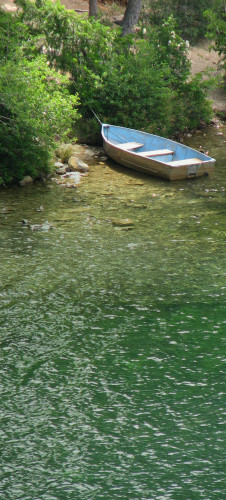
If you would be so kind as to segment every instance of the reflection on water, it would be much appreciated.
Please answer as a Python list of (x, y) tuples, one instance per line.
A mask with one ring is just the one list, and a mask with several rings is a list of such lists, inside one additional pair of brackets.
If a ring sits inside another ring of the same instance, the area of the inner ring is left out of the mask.
[[(92, 165), (90, 174), (77, 190), (64, 189), (52, 183), (1, 191), (0, 209), (1, 287), (1, 407), (2, 475), (0, 485), (1, 497), (12, 500), (93, 499), (218, 499), (224, 497), (223, 418), (225, 376), (224, 372), (225, 290), (225, 140), (211, 128), (211, 155), (218, 159), (213, 177), (172, 183), (140, 175), (112, 164)], [(55, 228), (47, 232), (33, 232), (20, 222), (24, 219), (38, 225), (48, 220)], [(208, 134), (189, 139), (194, 147), (209, 148), (210, 138)], [(37, 210), (42, 204), (44, 212)]]

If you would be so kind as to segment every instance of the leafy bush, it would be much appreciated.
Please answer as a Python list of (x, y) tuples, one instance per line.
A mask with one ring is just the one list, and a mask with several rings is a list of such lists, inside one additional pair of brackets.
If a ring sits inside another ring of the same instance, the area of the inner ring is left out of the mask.
[(225, 0), (215, 0), (214, 7), (213, 9), (207, 10), (204, 14), (208, 22), (208, 26), (207, 37), (214, 41), (214, 47), (217, 52), (222, 56), (221, 64), (226, 72), (226, 13)]
[[(85, 129), (88, 135), (95, 134), (98, 126), (91, 117), (90, 107), (101, 117), (102, 121), (123, 125), (165, 135), (178, 135), (188, 127), (198, 126), (200, 122), (208, 119), (208, 106), (205, 99), (205, 90), (196, 79), (190, 84), (190, 65), (188, 61), (186, 44), (177, 33), (175, 22), (172, 17), (157, 28), (149, 28), (144, 38), (142, 33), (133, 36), (121, 37), (120, 29), (111, 28), (93, 20), (83, 18), (72, 11), (67, 11), (61, 4), (43, 0), (33, 3), (26, 0), (20, 0), (19, 4), (23, 7), (22, 18), (33, 34), (40, 37), (39, 47), (47, 53), (50, 62), (70, 74), (72, 84), (71, 91), (78, 92), (80, 99), (82, 120), (77, 125), (84, 133)], [(199, 113), (196, 109), (196, 103), (199, 107)], [(193, 91), (197, 85), (197, 92)], [(191, 104), (187, 106), (188, 99)]]
[(17, 15), (14, 16), (12, 13), (5, 11), (0, 7), (0, 58), (1, 64), (5, 63), (9, 60), (15, 59), (19, 54), (23, 53), (23, 49), (25, 45), (28, 34), (28, 29), (25, 24), (21, 23)]
[(69, 84), (69, 78), (50, 68), (46, 56), (37, 54), (37, 37), (31, 33), (28, 26), (20, 20), (20, 14), (14, 14), (0, 10), (0, 60), (1, 64), (0, 83), (0, 156), (1, 160), (0, 173), (0, 184), (7, 183), (20, 180), (24, 175), (28, 174), (35, 177), (47, 172), (50, 168), (55, 135), (66, 136), (71, 128), (71, 123), (77, 116), (78, 98), (69, 94), (68, 88)]
[[(67, 10), (60, 3), (47, 0), (38, 0), (34, 3), (27, 0), (18, 0), (19, 10), (15, 15), (4, 13), (0, 20), (0, 57), (2, 64), (0, 79), (0, 153), (2, 165), (0, 171), (1, 183), (21, 179), (25, 174), (38, 175), (46, 171), (51, 160), (51, 152), (55, 135), (60, 134), (62, 139), (69, 132), (72, 120), (75, 119), (77, 130), (87, 135), (82, 140), (89, 140), (100, 128), (92, 116), (91, 108), (101, 117), (102, 121), (144, 130), (167, 136), (179, 135), (188, 128), (196, 127), (202, 122), (209, 121), (210, 109), (205, 97), (205, 90), (199, 78), (191, 78), (186, 44), (177, 32), (175, 22), (172, 17), (156, 28), (150, 27), (144, 37), (142, 32), (122, 38), (120, 28), (111, 28), (102, 24), (98, 21), (87, 19)], [(78, 122), (78, 99), (79, 95), (81, 118)]]
[(69, 130), (69, 124), (76, 115), (74, 108), (77, 104), (77, 97), (70, 96), (67, 88), (68, 84), (67, 79), (54, 70), (50, 69), (44, 56), (40, 56), (30, 61), (21, 58), (16, 61), (9, 60), (1, 69), (0, 78), (0, 154), (1, 161), (0, 172), (0, 184), (7, 183), (20, 180), (23, 176), (28, 174), (36, 177), (48, 171), (51, 161), (52, 149), (54, 145), (55, 134), (66, 135)]
[(210, 8), (214, 5), (214, 0), (161, 0), (145, 0), (144, 2), (143, 19), (152, 24), (160, 26), (165, 19), (172, 15), (176, 21), (183, 38), (188, 40), (193, 43), (205, 36), (207, 27), (207, 22), (202, 13), (208, 8)]

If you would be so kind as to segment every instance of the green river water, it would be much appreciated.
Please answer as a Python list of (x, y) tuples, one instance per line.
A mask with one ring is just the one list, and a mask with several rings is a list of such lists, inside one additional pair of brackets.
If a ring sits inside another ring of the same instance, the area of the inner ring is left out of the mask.
[[(0, 250), (1, 254), (0, 323), (0, 365), (1, 463), (0, 498), (12, 500), (109, 500), (113, 499), (136, 500), (221, 500), (226, 498), (224, 420), (225, 401), (226, 263), (225, 243), (226, 203), (226, 141), (217, 128), (213, 127), (204, 133), (186, 141), (195, 148), (201, 146), (217, 159), (214, 176), (171, 183), (132, 172), (109, 162), (103, 165), (93, 163), (89, 174), (76, 190), (64, 188), (51, 181), (25, 188), (14, 187), (0, 191)], [(49, 231), (32, 231), (20, 223), (24, 218), (34, 224), (48, 221), (55, 227)], [(126, 227), (115, 224), (116, 219), (130, 219)]]

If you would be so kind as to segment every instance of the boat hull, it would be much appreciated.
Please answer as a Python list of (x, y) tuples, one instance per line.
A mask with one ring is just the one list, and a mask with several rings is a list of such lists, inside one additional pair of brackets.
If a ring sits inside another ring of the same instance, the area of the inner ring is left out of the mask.
[[(195, 150), (170, 140), (149, 134), (130, 129), (108, 125), (102, 125), (103, 146), (106, 154), (116, 162), (126, 167), (153, 176), (159, 177), (170, 180), (179, 180), (213, 174), (214, 168), (214, 159)], [(114, 134), (120, 139), (113, 140)], [(145, 157), (149, 153), (154, 157)], [(148, 151), (151, 147), (155, 151)], [(127, 144), (130, 150), (125, 149)], [(128, 142), (120, 142), (122, 139)], [(166, 147), (170, 149), (161, 149)]]

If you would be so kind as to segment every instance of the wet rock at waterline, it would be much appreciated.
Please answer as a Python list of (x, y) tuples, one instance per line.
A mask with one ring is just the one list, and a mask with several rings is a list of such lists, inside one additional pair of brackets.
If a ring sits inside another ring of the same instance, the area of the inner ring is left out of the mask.
[(76, 156), (70, 156), (68, 163), (64, 164), (60, 162), (56, 162), (55, 165), (57, 168), (55, 173), (60, 177), (52, 179), (60, 185), (67, 188), (76, 188), (81, 181), (82, 177), (86, 175), (89, 171), (89, 166), (82, 160)]
[[(85, 144), (73, 144), (68, 145), (66, 144), (60, 146), (56, 151), (55, 174), (58, 176), (52, 178), (53, 181), (62, 186), (68, 188), (77, 188), (82, 179), (82, 177), (87, 175), (89, 171), (89, 167), (86, 161), (93, 161), (94, 158), (100, 158), (102, 161), (108, 158), (104, 155), (104, 151), (102, 147), (92, 147)], [(70, 155), (68, 160), (65, 160), (65, 155), (61, 156), (61, 153), (63, 153), (70, 147)]]
[(28, 175), (24, 177), (19, 183), (21, 187), (24, 187), (33, 183), (33, 179)]
[(71, 156), (68, 161), (68, 164), (70, 168), (76, 171), (78, 171), (84, 173), (88, 172), (89, 170), (89, 166), (84, 162), (77, 157), (75, 156)]
[(56, 169), (55, 173), (58, 175), (62, 175), (66, 174), (68, 166), (67, 164), (61, 164), (58, 162), (56, 162), (55, 165)]
[(63, 163), (59, 161), (55, 162), (54, 166), (56, 169), (60, 169), (60, 168), (64, 167), (64, 163)]

